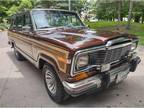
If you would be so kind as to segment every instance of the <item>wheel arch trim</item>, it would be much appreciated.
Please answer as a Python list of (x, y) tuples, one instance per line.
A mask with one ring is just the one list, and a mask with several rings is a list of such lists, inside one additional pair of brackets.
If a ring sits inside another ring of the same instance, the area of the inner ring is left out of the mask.
[(52, 67), (55, 71), (59, 78), (61, 79), (60, 75), (59, 71), (60, 73), (60, 70), (56, 61), (52, 58), (44, 54), (40, 54), (38, 60), (38, 64), (37, 65), (39, 66), (37, 66), (40, 70), (40, 60), (42, 60), (51, 65)]

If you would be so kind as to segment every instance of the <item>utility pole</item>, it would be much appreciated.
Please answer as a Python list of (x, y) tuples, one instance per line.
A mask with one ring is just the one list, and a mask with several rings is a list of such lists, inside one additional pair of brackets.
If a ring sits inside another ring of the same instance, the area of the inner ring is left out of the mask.
[(71, 0), (68, 0), (69, 7), (69, 11), (71, 11)]

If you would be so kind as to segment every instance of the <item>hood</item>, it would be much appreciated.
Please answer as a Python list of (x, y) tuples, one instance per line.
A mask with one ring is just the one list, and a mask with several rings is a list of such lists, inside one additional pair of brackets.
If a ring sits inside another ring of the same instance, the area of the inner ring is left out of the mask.
[(83, 28), (83, 29), (66, 28), (51, 28), (51, 29), (39, 31), (37, 32), (37, 36), (41, 38), (49, 41), (55, 44), (57, 44), (65, 47), (71, 50), (77, 50), (81, 49), (95, 46), (99, 45), (103, 45), (106, 44), (107, 41), (111, 39), (117, 38), (117, 37), (121, 36), (121, 34), (117, 32), (100, 31), (96, 31), (88, 29)]

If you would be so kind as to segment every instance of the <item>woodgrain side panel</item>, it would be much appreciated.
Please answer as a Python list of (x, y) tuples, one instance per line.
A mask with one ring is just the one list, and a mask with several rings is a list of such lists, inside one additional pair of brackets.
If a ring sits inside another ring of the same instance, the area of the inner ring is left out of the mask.
[(9, 39), (15, 41), (17, 46), (28, 55), (32, 57), (35, 62), (37, 63), (40, 55), (43, 54), (48, 56), (55, 60), (59, 68), (59, 70), (65, 73), (66, 73), (67, 69), (68, 62), (67, 64), (66, 62), (68, 58), (69, 52), (65, 50), (58, 46), (57, 46), (45, 41), (36, 40), (36, 39), (25, 36), (14, 32), (9, 31), (8, 33)]

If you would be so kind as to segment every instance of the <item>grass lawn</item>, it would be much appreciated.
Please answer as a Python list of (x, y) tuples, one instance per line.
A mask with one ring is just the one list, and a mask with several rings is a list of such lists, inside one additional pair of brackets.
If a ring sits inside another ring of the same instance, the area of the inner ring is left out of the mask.
[(140, 41), (139, 43), (142, 45), (144, 45), (144, 24), (134, 23), (131, 24), (131, 26), (130, 30), (127, 30), (125, 29), (127, 22), (120, 22), (108, 21), (110, 22), (106, 21), (100, 21), (96, 22), (86, 22), (87, 26), (88, 24), (90, 28), (98, 30), (106, 30), (111, 31), (124, 33), (128, 33), (133, 34), (139, 37)]

